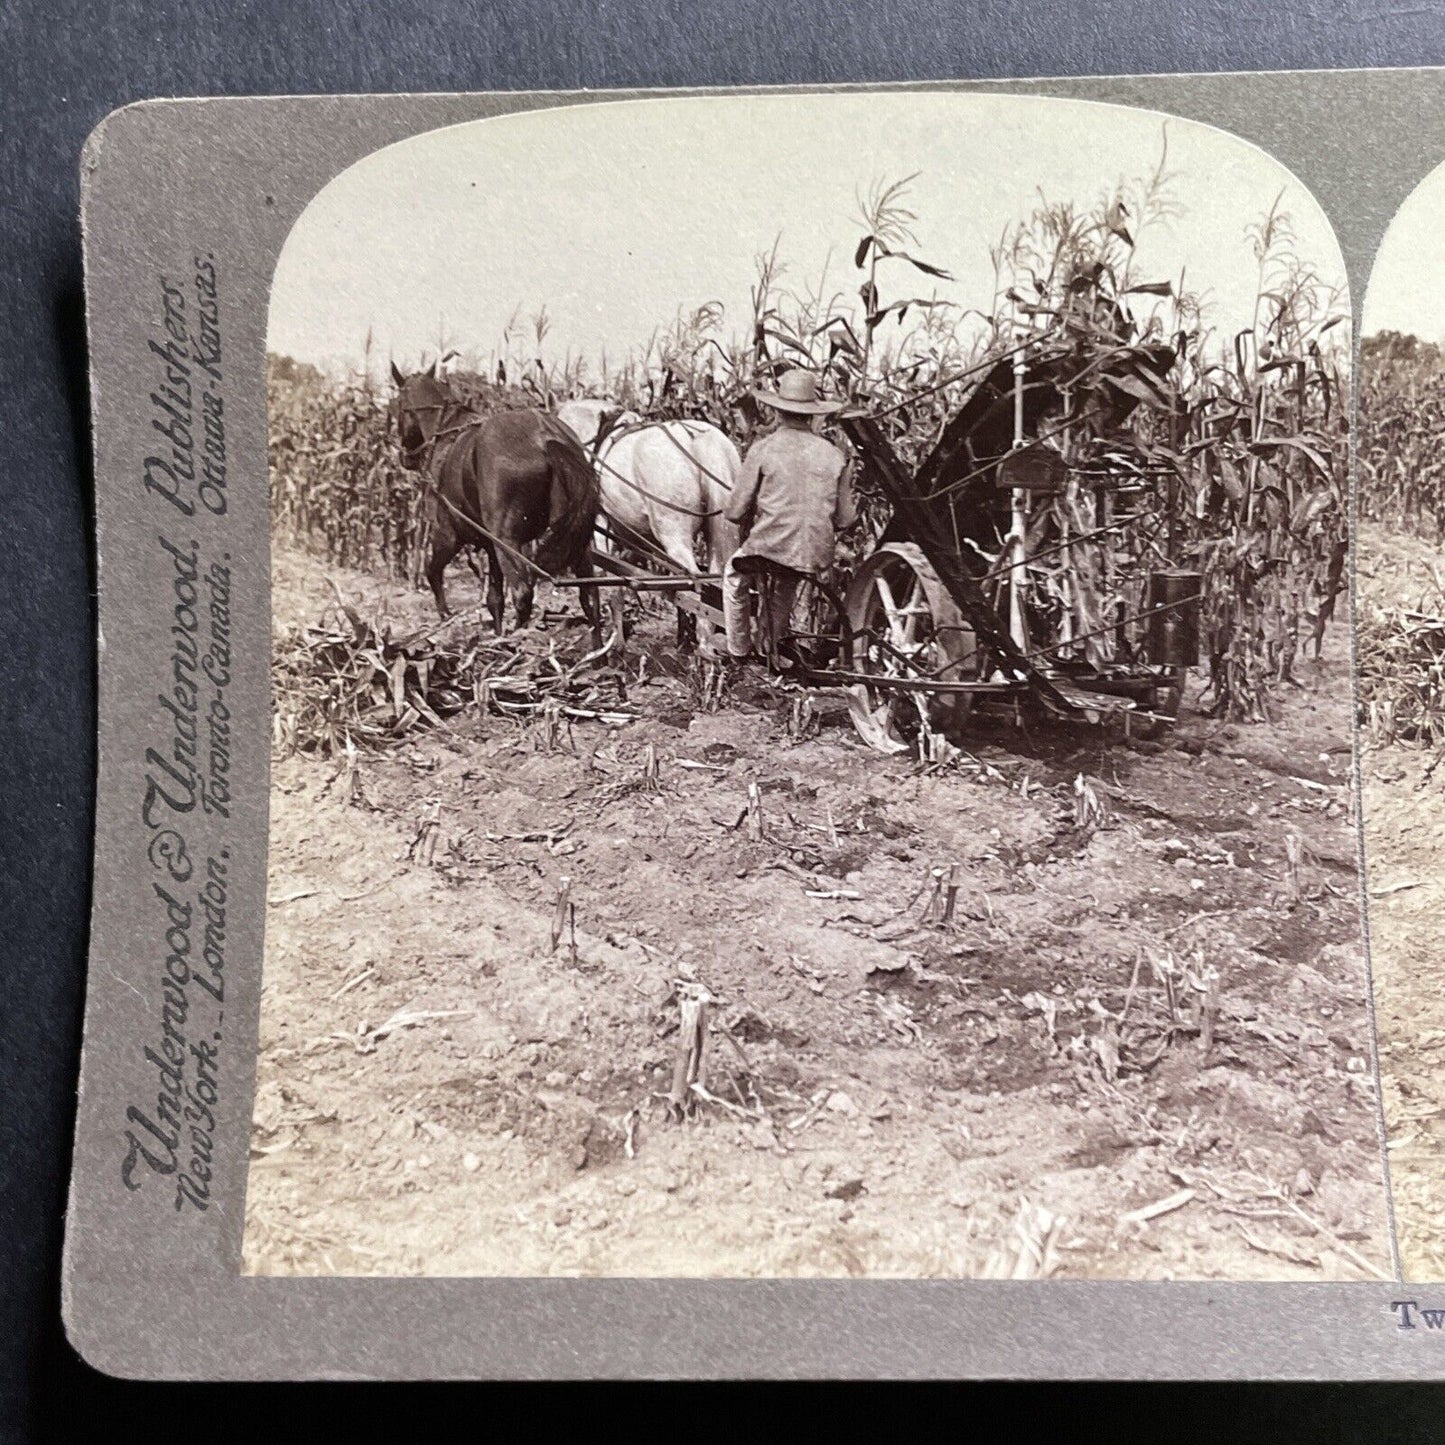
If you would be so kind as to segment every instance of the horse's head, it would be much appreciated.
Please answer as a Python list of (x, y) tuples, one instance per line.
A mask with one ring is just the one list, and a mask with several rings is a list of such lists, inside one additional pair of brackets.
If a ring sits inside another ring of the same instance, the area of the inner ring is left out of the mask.
[(643, 417), (637, 412), (615, 404), (609, 404), (599, 413), (597, 432), (591, 444), (591, 450), (595, 453), (599, 451), (602, 445), (612, 433), (642, 425)]
[(563, 402), (557, 409), (557, 417), (579, 440), (585, 449), (595, 457), (606, 439), (613, 431), (642, 423), (642, 418), (638, 413), (624, 408), (621, 403), (605, 398), (582, 398)]
[(447, 390), (437, 378), (435, 362), (426, 370), (405, 377), (393, 362), (391, 366), (391, 376), (396, 389), (390, 409), (397, 427), (403, 466), (410, 470), (419, 470), (425, 465), (431, 445), (441, 424), (442, 415), (451, 401)]

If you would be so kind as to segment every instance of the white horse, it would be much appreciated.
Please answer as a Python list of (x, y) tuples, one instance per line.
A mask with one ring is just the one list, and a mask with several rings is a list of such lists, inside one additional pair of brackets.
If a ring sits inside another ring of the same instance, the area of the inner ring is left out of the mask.
[[(559, 405), (557, 418), (572, 430), (594, 458), (599, 476), (602, 512), (625, 534), (619, 539), (597, 537), (599, 550), (612, 551), (629, 535), (655, 548), (688, 573), (721, 572), (739, 544), (738, 529), (723, 514), (742, 462), (731, 440), (712, 424), (696, 421), (644, 422), (639, 415), (604, 400), (576, 400)], [(696, 639), (706, 655), (715, 651), (713, 628), (700, 616)], [(686, 645), (692, 628), (678, 611), (679, 642)]]
[(686, 572), (720, 572), (739, 544), (737, 528), (722, 515), (742, 462), (736, 447), (722, 431), (705, 421), (673, 421), (646, 423), (634, 412), (619, 410), (614, 402), (581, 400), (560, 404), (557, 417), (574, 432), (597, 461), (603, 512), (622, 527), (657, 548)]

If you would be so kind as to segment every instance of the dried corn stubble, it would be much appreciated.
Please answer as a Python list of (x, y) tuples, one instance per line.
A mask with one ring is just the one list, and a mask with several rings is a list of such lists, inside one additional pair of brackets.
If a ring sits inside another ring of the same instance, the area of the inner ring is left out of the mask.
[(455, 647), (425, 633), (395, 636), (390, 623), (343, 604), (314, 625), (279, 635), (273, 647), (273, 742), (282, 757), (298, 751), (352, 757), (356, 747), (377, 748), (396, 743), (418, 727), (435, 727), (475, 704), (523, 721), (540, 716), (555, 728), (561, 720), (576, 716), (616, 723), (629, 721), (632, 714), (618, 710), (616, 676), (575, 665), (564, 668), (552, 654), (536, 655), (512, 639), (479, 638)]
[(1358, 717), (1373, 745), (1382, 746), (1399, 742), (1435, 747), (1445, 741), (1445, 597), (1435, 599), (1434, 610), (1428, 610), (1425, 598), (1417, 609), (1368, 605), (1361, 610), (1357, 631)]

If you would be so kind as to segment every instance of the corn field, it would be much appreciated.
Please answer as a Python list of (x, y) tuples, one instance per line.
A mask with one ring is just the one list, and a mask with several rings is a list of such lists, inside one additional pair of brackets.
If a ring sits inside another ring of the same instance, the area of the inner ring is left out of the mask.
[[(1445, 537), (1445, 359), (1435, 345), (1393, 331), (1364, 338), (1359, 382), (1358, 509), (1361, 517), (1384, 525), (1392, 535), (1412, 535), (1438, 546)], [(1433, 562), (1414, 588), (1408, 583), (1409, 568), (1394, 547), (1374, 563), (1390, 581), (1382, 590), (1389, 600), (1364, 599), (1357, 616), (1358, 718), (1372, 745), (1415, 744), (1436, 750), (1436, 767), (1445, 737), (1445, 580)]]
[(401, 466), (389, 427), (385, 398), (366, 384), (330, 381), (315, 369), (275, 355), (267, 357), (271, 533), (340, 566), (387, 572), (416, 583), (423, 563), (425, 521), (420, 488)]
[[(452, 353), (448, 384), (481, 411), (598, 394), (652, 418), (689, 417), (712, 421), (746, 449), (763, 420), (748, 391), (801, 364), (825, 376), (832, 391), (877, 414), (897, 455), (914, 467), (931, 450), (987, 365), (1021, 348), (1069, 357), (1085, 377), (1127, 348), (1153, 348), (1161, 362), (1153, 378), (1121, 381), (1123, 407), (1080, 402), (1045, 422), (1072, 467), (1148, 478), (1158, 563), (1186, 561), (1204, 576), (1203, 627), (1210, 711), (1235, 718), (1267, 719), (1273, 689), (1291, 679), (1303, 650), (1319, 643), (1344, 582), (1347, 535), (1348, 324), (1346, 300), (1297, 249), (1289, 215), (1277, 207), (1240, 233), (1259, 277), (1254, 316), (1231, 335), (1216, 335), (1185, 278), (1136, 274), (1138, 235), (1175, 216), (1165, 152), (1151, 173), (1087, 208), (1047, 201), (1004, 234), (991, 253), (995, 292), (987, 309), (965, 310), (937, 295), (949, 273), (919, 256), (907, 180), (876, 184), (858, 197), (859, 234), (846, 274), (795, 284), (776, 247), (757, 258), (749, 315), (739, 327), (716, 302), (681, 310), (623, 363), (548, 357), (546, 311), (524, 323), (515, 317), (491, 353)], [(388, 422), (388, 392), (362, 375), (340, 382), (285, 357), (268, 359), (272, 533), (338, 564), (387, 573), (416, 583), (424, 561), (426, 522), (417, 481), (400, 468)], [(1407, 507), (1439, 529), (1436, 473), (1415, 464), (1445, 393), (1436, 375), (1414, 425), (1416, 391), (1388, 390), (1392, 405), (1370, 419), (1365, 440), (1381, 507)], [(1128, 561), (1116, 536), (1073, 549), (1066, 578), (1059, 557), (1034, 569), (1034, 589), (1087, 617), (1109, 618), (1122, 606), (1116, 580)], [(865, 473), (857, 479), (864, 513), (875, 539), (887, 524), (887, 506)], [(1087, 534), (1098, 521), (1074, 496), (1048, 505), (1070, 507), (1065, 534)]]
[(1445, 538), (1445, 360), (1437, 346), (1392, 332), (1384, 332), (1364, 339), (1359, 384), (1358, 503), (1361, 516), (1438, 542)]

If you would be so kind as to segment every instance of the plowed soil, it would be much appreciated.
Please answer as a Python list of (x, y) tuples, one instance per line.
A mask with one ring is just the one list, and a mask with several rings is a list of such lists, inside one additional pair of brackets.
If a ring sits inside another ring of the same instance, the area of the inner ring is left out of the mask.
[[(630, 655), (632, 724), (557, 730), (471, 713), (361, 761), (359, 798), (340, 783), (337, 761), (302, 755), (276, 760), (272, 777), (269, 910), (244, 1268), (262, 1274), (1024, 1276), (1309, 1280), (1370, 1277), (1391, 1268), (1351, 808), (1348, 639), (1338, 627), (1267, 725), (1220, 725), (1191, 709), (1167, 738), (1150, 744), (1091, 729), (1024, 733), (1008, 722), (971, 721), (962, 754), (941, 770), (868, 751), (833, 702), (802, 741), (792, 736), (796, 691), (742, 683), (711, 710), (663, 611), (644, 613)], [(411, 626), (433, 621), (429, 598), (277, 548), (273, 563), (276, 626), (315, 620), (340, 591)], [(704, 1098), (680, 1121), (666, 1107), (683, 989), (695, 982), (719, 999)], [(580, 653), (585, 635), (555, 616), (528, 644)], [(576, 906), (576, 938), (551, 942), (562, 878)], [(954, 916), (943, 922), (933, 869), (957, 869)], [(750, 782), (758, 786), (761, 838), (745, 819)], [(476, 585), (458, 567), (454, 602), (470, 604)]]

